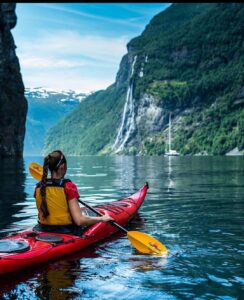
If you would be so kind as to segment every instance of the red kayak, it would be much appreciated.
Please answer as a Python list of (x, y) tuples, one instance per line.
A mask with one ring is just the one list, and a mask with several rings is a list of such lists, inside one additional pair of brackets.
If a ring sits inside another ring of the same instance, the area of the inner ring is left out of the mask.
[[(118, 231), (118, 229), (109, 223), (100, 222), (91, 226), (85, 230), (81, 236), (66, 234), (41, 232), (37, 232), (32, 230), (27, 231), (1, 239), (0, 240), (0, 274), (4, 274), (12, 272), (55, 259), (83, 249), (91, 245), (108, 237)], [(103, 214), (110, 215), (119, 225), (124, 226), (132, 219), (144, 201), (148, 188), (148, 184), (145, 184), (138, 192), (126, 198), (102, 205), (96, 206), (97, 211)], [(88, 213), (88, 211), (85, 207), (83, 210)]]

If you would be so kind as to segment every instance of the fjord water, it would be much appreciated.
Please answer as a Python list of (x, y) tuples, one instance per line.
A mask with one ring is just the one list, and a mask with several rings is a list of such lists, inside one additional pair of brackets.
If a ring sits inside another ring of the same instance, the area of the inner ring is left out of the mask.
[[(122, 232), (113, 237), (73, 255), (0, 279), (0, 298), (7, 299), (229, 299), (244, 299), (244, 233), (244, 157), (103, 157), (86, 156), (82, 157), (68, 157), (68, 169), (67, 176), (78, 185), (81, 199), (91, 205), (104, 203), (127, 196), (136, 191), (148, 180), (149, 190), (145, 201), (138, 214), (126, 228), (145, 232), (159, 240), (166, 245), (170, 252), (167, 258), (138, 254)], [(28, 166), (31, 161), (42, 163), (42, 157), (26, 157), (23, 161), (9, 160), (1, 161), (0, 218), (0, 237), (30, 228), (36, 224), (37, 213), (33, 196), (35, 181), (28, 173)]]

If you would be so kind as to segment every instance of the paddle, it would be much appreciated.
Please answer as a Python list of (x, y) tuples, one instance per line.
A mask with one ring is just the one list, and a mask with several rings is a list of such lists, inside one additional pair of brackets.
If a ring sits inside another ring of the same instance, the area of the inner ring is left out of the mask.
[[(147, 254), (152, 254), (167, 255), (168, 251), (166, 247), (157, 240), (154, 238), (144, 233), (136, 231), (128, 231), (123, 227), (114, 221), (109, 221), (110, 224), (116, 227), (120, 230), (127, 234), (127, 236), (131, 243), (139, 252)], [(32, 162), (29, 166), (29, 170), (32, 177), (39, 181), (42, 179), (43, 170), (42, 166), (36, 163)], [(92, 207), (82, 201), (78, 199), (79, 202), (83, 205), (88, 208), (95, 213), (100, 216), (102, 216), (102, 214), (98, 211)]]

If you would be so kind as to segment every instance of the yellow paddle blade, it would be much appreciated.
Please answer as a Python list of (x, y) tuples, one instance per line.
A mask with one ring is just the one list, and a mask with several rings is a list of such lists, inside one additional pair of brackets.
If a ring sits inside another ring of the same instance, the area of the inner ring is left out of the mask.
[(40, 165), (36, 163), (32, 162), (29, 166), (29, 169), (30, 173), (32, 176), (33, 177), (37, 180), (40, 181), (42, 178), (43, 171), (43, 167)]
[(128, 231), (127, 234), (128, 238), (132, 244), (139, 252), (147, 254), (157, 254), (161, 255), (166, 256), (168, 252), (167, 248), (157, 240), (154, 238), (142, 232), (134, 231)]

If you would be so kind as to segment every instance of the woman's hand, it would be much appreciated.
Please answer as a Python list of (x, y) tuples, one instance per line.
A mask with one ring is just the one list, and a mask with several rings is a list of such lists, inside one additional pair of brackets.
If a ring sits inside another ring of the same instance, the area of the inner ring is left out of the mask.
[(101, 215), (101, 221), (104, 222), (114, 221), (114, 219), (107, 215), (103, 215), (102, 217)]

